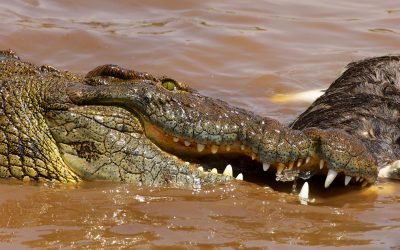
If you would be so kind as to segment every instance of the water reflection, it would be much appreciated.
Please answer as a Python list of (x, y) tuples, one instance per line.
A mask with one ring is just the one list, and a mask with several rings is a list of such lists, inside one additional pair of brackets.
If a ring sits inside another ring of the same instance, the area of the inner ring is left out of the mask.
[[(245, 247), (264, 246), (272, 244), (290, 244), (314, 246), (329, 245), (342, 246), (361, 245), (380, 242), (379, 238), (366, 232), (381, 231), (395, 232), (399, 226), (397, 214), (400, 197), (393, 194), (381, 195), (366, 195), (361, 192), (325, 197), (325, 202), (308, 206), (299, 206), (296, 195), (276, 192), (269, 188), (247, 183), (232, 183), (198, 191), (167, 189), (146, 189), (124, 184), (115, 184), (104, 182), (87, 183), (76, 186), (50, 186), (42, 184), (32, 184), (10, 183), (3, 181), (1, 185), (0, 224), (0, 242), (9, 243), (18, 242), (29, 247), (82, 247), (88, 245), (92, 248), (126, 246), (146, 247), (165, 246), (218, 246)], [(385, 205), (386, 212), (378, 212)]]

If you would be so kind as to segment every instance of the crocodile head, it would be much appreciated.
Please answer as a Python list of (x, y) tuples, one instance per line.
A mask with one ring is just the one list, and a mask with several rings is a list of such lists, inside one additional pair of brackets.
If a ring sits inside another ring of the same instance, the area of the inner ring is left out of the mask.
[[(287, 181), (316, 174), (323, 174), (327, 176), (325, 184), (327, 188), (338, 174), (344, 177), (346, 185), (353, 176), (355, 180), (363, 180), (364, 185), (376, 181), (377, 170), (375, 161), (362, 142), (348, 133), (338, 129), (323, 130), (315, 128), (300, 130), (291, 129), (270, 118), (261, 117), (251, 112), (231, 106), (223, 101), (203, 96), (185, 85), (170, 78), (163, 77), (159, 78), (146, 74), (124, 69), (114, 65), (105, 65), (97, 68), (87, 74), (85, 81), (70, 86), (66, 89), (70, 99), (80, 108), (92, 105), (105, 105), (109, 107), (121, 107), (138, 120), (147, 143), (157, 148), (164, 157), (181, 160), (181, 164), (186, 164), (188, 170), (203, 182), (204, 177), (221, 178), (225, 180), (238, 176), (239, 180), (243, 176), (263, 174), (263, 170), (274, 169), (278, 180)], [(82, 165), (76, 164), (75, 169)], [(231, 165), (225, 168), (229, 162)], [(221, 174), (217, 174), (219, 168)]]
[[(0, 159), (0, 176), (22, 179), (55, 179), (62, 182), (98, 179), (129, 182), (157, 186), (201, 187), (202, 185), (228, 181), (235, 178), (248, 180), (250, 176), (266, 176), (262, 171), (276, 172), (276, 180), (287, 181), (316, 175), (326, 175), (325, 187), (329, 186), (336, 177), (344, 179), (345, 184), (362, 180), (364, 186), (377, 180), (378, 167), (374, 153), (364, 139), (357, 134), (338, 126), (327, 127), (307, 126), (301, 129), (288, 128), (277, 121), (230, 105), (220, 100), (204, 96), (182, 83), (167, 77), (155, 77), (149, 74), (124, 69), (114, 65), (100, 66), (84, 76), (59, 71), (48, 66), (37, 67), (21, 61), (10, 53), (4, 53), (0, 61), (0, 76), (2, 80), (3, 132), (4, 148), (0, 147), (0, 155), (8, 155), (8, 159)], [(388, 62), (383, 62), (395, 72), (398, 68)], [(370, 91), (375, 91), (380, 85), (376, 84)], [(360, 70), (349, 67), (348, 72)]]

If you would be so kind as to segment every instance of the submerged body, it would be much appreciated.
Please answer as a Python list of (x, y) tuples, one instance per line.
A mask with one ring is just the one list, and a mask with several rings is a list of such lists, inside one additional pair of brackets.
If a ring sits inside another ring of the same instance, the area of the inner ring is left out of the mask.
[[(99, 66), (85, 76), (59, 71), (49, 66), (36, 66), (22, 61), (11, 51), (0, 52), (1, 118), (0, 176), (4, 178), (15, 178), (25, 180), (56, 180), (62, 182), (73, 182), (96, 179), (131, 182), (141, 185), (190, 187), (198, 188), (205, 184), (212, 184), (233, 179), (233, 175), (243, 178), (236, 168), (227, 167), (222, 175), (211, 167), (224, 168), (228, 159), (249, 158), (266, 171), (271, 166), (276, 169), (278, 178), (291, 170), (295, 178), (305, 172), (316, 172), (327, 174), (325, 187), (329, 186), (337, 175), (344, 175), (346, 186), (350, 181), (363, 180), (365, 184), (375, 182), (381, 160), (375, 152), (376, 146), (356, 131), (350, 130), (338, 123), (334, 126), (323, 126), (306, 122), (303, 114), (290, 129), (273, 119), (259, 116), (251, 112), (231, 106), (223, 101), (203, 96), (185, 85), (167, 77), (157, 77), (147, 74), (124, 69), (114, 65)], [(398, 60), (391, 65), (383, 64), (392, 69), (391, 73), (398, 77)], [(393, 161), (398, 155), (395, 149), (390, 157)], [(240, 167), (240, 171), (245, 175), (249, 167)], [(386, 73), (377, 76), (377, 81), (382, 81)], [(351, 66), (343, 75), (354, 71)], [(381, 110), (369, 110), (371, 116), (377, 115), (372, 113)], [(381, 105), (390, 103), (383, 99)], [(318, 112), (311, 115), (318, 118)]]

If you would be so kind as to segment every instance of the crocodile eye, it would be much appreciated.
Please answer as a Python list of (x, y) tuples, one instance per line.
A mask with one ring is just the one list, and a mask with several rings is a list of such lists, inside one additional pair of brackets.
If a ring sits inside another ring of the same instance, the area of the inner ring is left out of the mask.
[(162, 82), (162, 86), (168, 90), (172, 91), (176, 89), (176, 85), (175, 82), (174, 82), (170, 80), (166, 80)]

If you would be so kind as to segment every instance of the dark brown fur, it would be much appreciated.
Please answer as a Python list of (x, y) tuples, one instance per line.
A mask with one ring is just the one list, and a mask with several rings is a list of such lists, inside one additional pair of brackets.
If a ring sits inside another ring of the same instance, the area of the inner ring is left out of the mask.
[(400, 65), (400, 55), (393, 55), (368, 59), (348, 64), (344, 73), (336, 80), (332, 84), (323, 95), (319, 98), (303, 113), (295, 120), (291, 126), (296, 129), (303, 129), (307, 127), (316, 127), (324, 129), (333, 128), (341, 129), (346, 131), (350, 134), (359, 137), (373, 154), (381, 166), (394, 161), (400, 159)]

